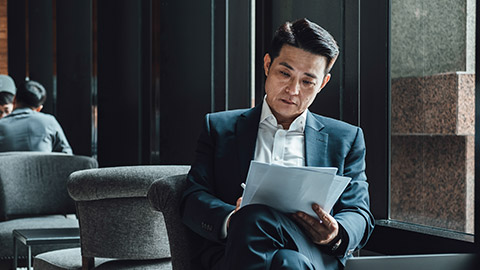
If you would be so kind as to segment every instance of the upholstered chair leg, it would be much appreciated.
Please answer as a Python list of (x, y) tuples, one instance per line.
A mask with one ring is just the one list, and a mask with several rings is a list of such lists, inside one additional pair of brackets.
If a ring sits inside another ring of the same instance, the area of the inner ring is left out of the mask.
[(82, 270), (90, 270), (94, 268), (94, 258), (92, 257), (88, 257), (82, 256)]

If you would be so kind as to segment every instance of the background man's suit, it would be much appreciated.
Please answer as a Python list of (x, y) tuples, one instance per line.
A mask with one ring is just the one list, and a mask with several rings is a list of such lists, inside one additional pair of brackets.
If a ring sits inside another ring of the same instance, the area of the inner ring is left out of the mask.
[[(246, 179), (250, 162), (254, 157), (255, 147), (261, 109), (261, 105), (252, 109), (228, 111), (210, 114), (205, 117), (204, 127), (199, 139), (196, 155), (196, 159), (188, 176), (190, 186), (184, 195), (182, 208), (184, 223), (195, 232), (206, 239), (205, 248), (202, 252), (202, 260), (205, 265), (211, 265), (221, 254), (225, 240), (220, 239), (220, 231), (227, 215), (235, 209), (236, 200), (243, 194), (240, 186)], [(334, 207), (331, 214), (345, 229), (349, 238), (349, 243), (344, 255), (338, 258), (343, 264), (356, 248), (365, 244), (373, 228), (374, 221), (369, 209), (368, 185), (366, 181), (365, 168), (365, 147), (363, 135), (361, 129), (339, 121), (321, 116), (308, 112), (305, 130), (305, 160), (306, 166), (324, 166), (337, 167), (339, 175), (349, 176), (353, 179)]]
[(40, 112), (37, 112), (29, 108), (17, 108), (10, 114), (0, 120), (0, 152), (15, 151), (29, 151), (52, 152), (62, 152), (68, 154), (72, 154), (72, 149), (60, 125), (54, 116)]

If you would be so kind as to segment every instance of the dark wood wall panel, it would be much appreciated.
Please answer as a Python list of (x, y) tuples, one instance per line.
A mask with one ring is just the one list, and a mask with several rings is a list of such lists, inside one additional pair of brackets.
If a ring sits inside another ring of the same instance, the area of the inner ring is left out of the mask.
[(98, 51), (97, 57), (98, 79), (97, 83), (98, 89), (98, 158), (100, 166), (134, 165), (141, 163), (141, 116), (142, 66), (141, 34), (142, 30), (141, 1), (112, 0), (97, 1)]
[(75, 154), (88, 155), (92, 155), (92, 85), (93, 81), (92, 68), (92, 0), (72, 1), (61, 0), (56, 2), (56, 11), (57, 53), (56, 57), (57, 63), (57, 85), (56, 108), (57, 119), (60, 123), (70, 143)]
[(211, 36), (211, 6), (209, 1), (165, 0), (158, 10), (154, 10), (154, 16), (158, 16), (160, 25), (159, 43), (154, 45), (154, 50), (158, 50), (158, 59), (153, 60), (160, 62), (159, 73), (153, 76), (159, 80), (159, 119), (160, 141), (159, 150), (160, 164), (188, 164), (192, 162), (197, 139), (201, 128), (204, 115), (211, 110), (211, 50), (210, 46)]
[(250, 54), (251, 48), (250, 35), (251, 37), (250, 24), (251, 17), (250, 12), (250, 1), (238, 0), (231, 0), (229, 4), (228, 15), (228, 27), (229, 25), (228, 45), (228, 109), (249, 108), (252, 102), (251, 91), (251, 77), (250, 72), (252, 67)]
[(34, 1), (28, 1), (28, 69), (27, 69), (29, 78), (42, 84), (45, 88), (47, 92), (47, 98), (44, 104), (43, 112), (55, 114), (55, 97), (56, 91), (54, 82), (53, 65), (54, 60), (53, 57), (54, 52), (53, 19), (52, 20), (53, 11), (52, 0), (36, 0)]
[(8, 73), (14, 80), (17, 85), (25, 80), (26, 72), (26, 4), (25, 6), (26, 1), (13, 1), (11, 0), (7, 2), (7, 14), (8, 48)]

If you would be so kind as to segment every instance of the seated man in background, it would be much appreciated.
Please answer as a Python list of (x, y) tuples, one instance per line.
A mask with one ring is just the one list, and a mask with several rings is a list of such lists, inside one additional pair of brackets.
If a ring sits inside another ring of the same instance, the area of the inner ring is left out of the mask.
[(17, 90), (13, 103), (13, 112), (0, 120), (0, 152), (15, 151), (61, 152), (69, 154), (72, 154), (72, 150), (60, 125), (57, 121), (54, 116), (46, 114), (40, 112), (46, 99), (46, 92), (43, 86), (37, 82), (33, 81), (25, 81)]
[(16, 90), (15, 84), (13, 80), (10, 76), (6, 75), (0, 75), (0, 119), (11, 113), (13, 109), (13, 100)]

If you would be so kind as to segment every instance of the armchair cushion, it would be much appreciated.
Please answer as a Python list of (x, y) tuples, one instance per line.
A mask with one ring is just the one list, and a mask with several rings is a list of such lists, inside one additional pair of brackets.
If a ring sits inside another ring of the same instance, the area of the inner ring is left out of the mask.
[[(81, 262), (82, 260), (80, 248), (73, 248), (67, 249), (43, 253), (35, 257), (34, 264), (34, 269), (49, 270), (81, 270), (82, 268)], [(166, 259), (149, 260), (143, 261), (120, 260), (104, 258), (95, 258), (95, 270), (119, 270), (126, 269), (130, 270), (134, 269), (141, 270), (159, 270), (157, 269), (171, 270), (170, 260)]]

